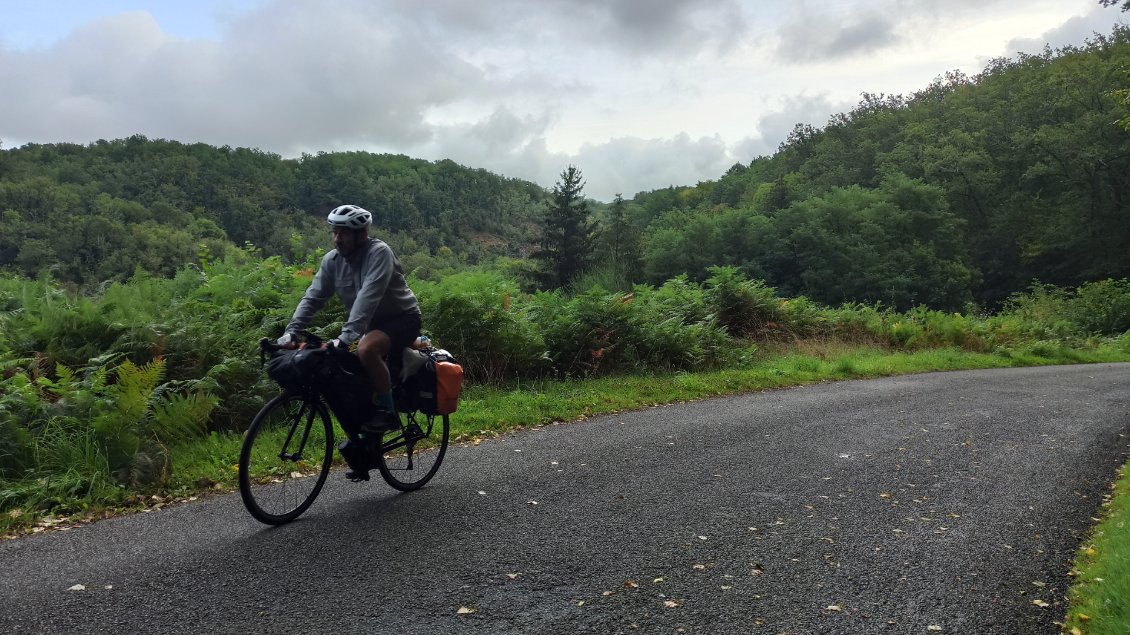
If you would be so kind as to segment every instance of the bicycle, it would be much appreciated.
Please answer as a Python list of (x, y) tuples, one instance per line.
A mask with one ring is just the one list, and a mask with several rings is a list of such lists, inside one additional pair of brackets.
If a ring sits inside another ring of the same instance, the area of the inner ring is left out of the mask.
[[(338, 449), (346, 457), (347, 444), (353, 444), (350, 453), (357, 461), (358, 447), (368, 461), (367, 469), (377, 469), (386, 484), (402, 492), (417, 490), (433, 478), (446, 454), (451, 423), (447, 414), (430, 414), (421, 409), (421, 401), (410, 392), (412, 378), (401, 378), (403, 356), (388, 357), (400, 426), (369, 437), (358, 431), (356, 420), (371, 411), (371, 390), (358, 357), (347, 350), (321, 346), (321, 339), (305, 331), (303, 350), (317, 352), (318, 359), (300, 385), (285, 387), (283, 393), (269, 401), (255, 416), (245, 435), (238, 466), (240, 495), (251, 516), (266, 524), (278, 525), (293, 521), (313, 504), (330, 473), (334, 450), (333, 412), (348, 438)], [(288, 349), (263, 339), (259, 342), (261, 362)], [(349, 395), (338, 394), (343, 383)]]

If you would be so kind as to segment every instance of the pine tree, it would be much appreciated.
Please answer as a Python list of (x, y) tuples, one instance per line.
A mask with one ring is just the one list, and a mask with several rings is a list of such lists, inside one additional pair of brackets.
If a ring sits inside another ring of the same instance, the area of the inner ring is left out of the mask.
[(547, 288), (563, 288), (587, 266), (592, 251), (596, 223), (590, 220), (588, 206), (583, 196), (584, 183), (579, 169), (572, 165), (561, 173), (561, 179), (554, 185), (551, 204), (546, 210), (543, 225), (543, 235), (540, 242), (541, 249), (532, 255), (545, 263), (542, 273), (542, 285)]
[(639, 234), (632, 226), (631, 222), (626, 213), (626, 204), (621, 194), (617, 193), (608, 213), (607, 225), (602, 232), (603, 256), (608, 262), (623, 278), (628, 283), (634, 283), (640, 269), (640, 255)]

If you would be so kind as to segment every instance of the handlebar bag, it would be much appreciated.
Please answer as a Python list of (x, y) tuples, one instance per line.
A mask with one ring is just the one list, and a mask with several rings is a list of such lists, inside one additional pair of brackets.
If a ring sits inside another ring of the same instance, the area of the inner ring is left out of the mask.
[(275, 350), (267, 364), (267, 375), (285, 390), (298, 391), (312, 384), (318, 369), (326, 359), (326, 349)]

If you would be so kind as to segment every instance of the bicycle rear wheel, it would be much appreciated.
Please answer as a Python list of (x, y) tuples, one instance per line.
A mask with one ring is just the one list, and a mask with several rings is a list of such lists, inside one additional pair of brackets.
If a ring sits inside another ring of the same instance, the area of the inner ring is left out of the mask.
[(407, 424), (402, 428), (386, 432), (383, 438), (382, 451), (377, 458), (377, 466), (383, 479), (392, 487), (401, 491), (411, 491), (422, 487), (435, 475), (445, 455), (449, 437), (449, 415), (424, 415), (418, 412), (407, 414)]
[(333, 435), (331, 419), (322, 404), (302, 396), (285, 394), (270, 401), (254, 418), (246, 434), (239, 462), (239, 483), (242, 500), (253, 517), (266, 524), (277, 525), (291, 521), (308, 509), (320, 491), (327, 477), (333, 458)]

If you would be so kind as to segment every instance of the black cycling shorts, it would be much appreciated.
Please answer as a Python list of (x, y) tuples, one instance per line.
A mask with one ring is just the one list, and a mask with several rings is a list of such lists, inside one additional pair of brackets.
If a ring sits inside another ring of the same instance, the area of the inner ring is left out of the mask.
[(402, 349), (411, 345), (421, 333), (421, 314), (417, 312), (410, 312), (389, 316), (375, 317), (369, 324), (369, 330), (380, 330), (388, 336), (391, 344), (390, 353), (398, 354)]

